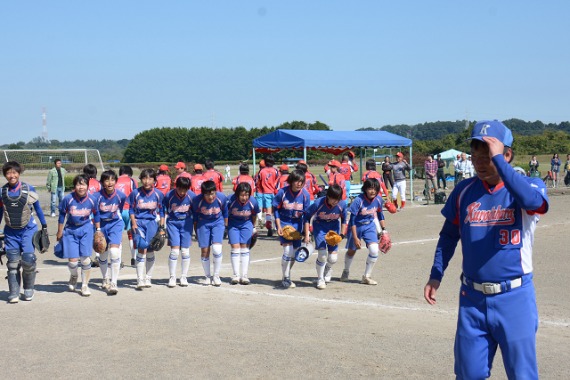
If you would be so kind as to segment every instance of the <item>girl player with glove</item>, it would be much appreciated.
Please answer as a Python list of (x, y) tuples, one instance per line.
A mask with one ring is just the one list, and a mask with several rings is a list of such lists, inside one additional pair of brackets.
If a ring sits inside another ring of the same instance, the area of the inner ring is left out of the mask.
[(316, 269), (318, 278), (316, 287), (321, 290), (326, 288), (326, 283), (331, 281), (332, 271), (332, 266), (337, 262), (338, 256), (338, 243), (334, 244), (327, 244), (326, 237), (330, 230), (337, 234), (340, 232), (340, 237), (346, 236), (348, 223), (347, 216), (347, 206), (346, 201), (342, 200), (343, 189), (337, 184), (328, 187), (325, 197), (318, 198), (315, 202), (310, 205), (306, 213), (306, 220), (313, 218), (312, 222), (316, 248), (318, 252), (316, 263)]
[[(345, 268), (339, 280), (344, 282), (348, 281), (349, 272), (355, 252), (362, 247), (362, 240), (364, 240), (369, 252), (367, 257), (365, 271), (360, 284), (373, 285), (377, 285), (377, 282), (371, 278), (371, 272), (378, 258), (379, 250), (386, 254), (391, 247), (391, 241), (386, 229), (384, 217), (382, 210), (383, 201), (379, 195), (380, 185), (377, 179), (367, 179), (362, 186), (362, 193), (352, 203), (349, 209), (350, 215), (349, 225), (350, 229), (347, 239), (347, 252), (345, 258)], [(380, 236), (380, 248), (379, 245), (379, 234)]]
[[(304, 187), (305, 181), (305, 176), (303, 172), (299, 170), (294, 170), (289, 176), (287, 180), (288, 186), (280, 189), (274, 198), (271, 206), (273, 210), (277, 232), (280, 238), (280, 242), (283, 248), (282, 265), (283, 278), (282, 282), (284, 289), (295, 288), (295, 284), (290, 280), (290, 272), (295, 260), (295, 250), (301, 246), (302, 239), (306, 244), (310, 242), (309, 229), (309, 220), (303, 217), (310, 204), (310, 195)], [(297, 231), (302, 231), (305, 238), (296, 240), (287, 240), (284, 236), (283, 227), (291, 226)]]
[[(252, 189), (250, 184), (246, 182), (241, 182), (237, 186), (234, 194), (230, 198), (228, 202), (228, 235), (231, 248), (231, 261), (233, 272), (231, 283), (233, 285), (240, 283), (247, 286), (250, 282), (248, 278), (248, 271), (251, 239), (253, 235), (257, 233), (256, 229), (254, 225), (257, 215), (260, 211), (257, 201), (252, 195)], [(240, 273), (240, 265), (241, 267), (241, 276)]]

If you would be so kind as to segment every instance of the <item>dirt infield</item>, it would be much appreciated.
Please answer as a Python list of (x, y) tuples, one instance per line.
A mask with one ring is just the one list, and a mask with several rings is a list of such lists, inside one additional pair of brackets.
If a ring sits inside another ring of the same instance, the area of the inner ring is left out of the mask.
[[(127, 266), (121, 271), (118, 296), (108, 296), (100, 290), (101, 276), (97, 268), (91, 286), (93, 295), (87, 299), (67, 291), (68, 271), (64, 261), (55, 258), (51, 253), (38, 256), (37, 292), (34, 301), (0, 305), (3, 327), (0, 370), (4, 377), (14, 379), (77, 378), (230, 378), (234, 379), (323, 378), (440, 379), (453, 378), (453, 345), (458, 297), (461, 254), (459, 247), (438, 294), (438, 304), (432, 308), (423, 299), (423, 287), (427, 280), (442, 219), (439, 205), (424, 206), (416, 203), (407, 205), (405, 211), (387, 217), (387, 226), (395, 243), (390, 254), (380, 257), (372, 275), (380, 285), (367, 286), (357, 283), (364, 270), (365, 253), (359, 250), (353, 263), (350, 283), (337, 281), (343, 267), (344, 249), (334, 269), (333, 281), (325, 291), (315, 289), (315, 256), (293, 266), (292, 277), (298, 288), (285, 290), (280, 287), (280, 248), (276, 240), (262, 237), (252, 252), (250, 270), (251, 286), (228, 285), (231, 273), (229, 246), (225, 244), (222, 274), (223, 285), (218, 289), (197, 284), (203, 273), (196, 244), (191, 247), (190, 287), (166, 288), (168, 251), (165, 247), (157, 256), (153, 288), (135, 291), (135, 269)], [(541, 322), (538, 333), (539, 371), (542, 379), (566, 378), (570, 370), (570, 298), (567, 292), (570, 268), (566, 235), (570, 224), (570, 197), (559, 193), (551, 196), (551, 210), (540, 222), (536, 232), (534, 255), (535, 281)], [(505, 379), (501, 358), (497, 355), (492, 378)], [(0, 281), (0, 300), (6, 302), (8, 293), (6, 281)], [(56, 229), (55, 218), (48, 218), (53, 243)], [(124, 248), (123, 259), (127, 264), (131, 257)]]

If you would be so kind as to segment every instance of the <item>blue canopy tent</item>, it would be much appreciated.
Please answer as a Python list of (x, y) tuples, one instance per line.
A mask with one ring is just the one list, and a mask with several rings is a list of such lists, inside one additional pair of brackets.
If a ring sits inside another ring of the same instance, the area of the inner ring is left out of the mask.
[[(410, 166), (412, 166), (412, 140), (395, 134), (384, 131), (337, 131), (315, 130), (293, 130), (280, 129), (253, 140), (253, 159), (256, 163), (256, 152), (263, 153), (270, 153), (285, 149), (298, 150), (303, 150), (303, 157), (306, 162), (307, 150), (321, 150), (336, 155), (349, 150), (368, 148), (401, 147), (409, 147), (410, 151)], [(413, 176), (410, 176), (410, 199), (413, 199)], [(254, 174), (256, 168), (254, 164)]]

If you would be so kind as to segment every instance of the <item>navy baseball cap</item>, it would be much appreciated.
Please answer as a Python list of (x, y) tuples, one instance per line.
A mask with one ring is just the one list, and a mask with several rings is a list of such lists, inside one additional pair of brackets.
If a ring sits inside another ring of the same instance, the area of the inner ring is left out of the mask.
[(483, 137), (495, 137), (505, 145), (503, 146), (512, 147), (513, 139), (512, 131), (508, 128), (501, 122), (497, 120), (486, 120), (477, 122), (474, 127), (471, 134), (471, 139), (476, 139), (484, 142)]

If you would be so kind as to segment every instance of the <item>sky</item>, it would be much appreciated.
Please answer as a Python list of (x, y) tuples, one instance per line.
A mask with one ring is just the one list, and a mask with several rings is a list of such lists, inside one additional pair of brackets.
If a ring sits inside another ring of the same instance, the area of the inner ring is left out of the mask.
[(158, 127), (270, 127), (297, 120), (313, 123), (318, 120), (337, 130), (442, 121), (520, 118), (527, 121), (560, 122), (570, 120), (570, 23), (570, 1), (490, 0), (389, 0), (255, 0), (166, 0), (162, 1), (136, 0), (32, 0), (0, 2), (0, 145), (33, 139), (42, 135), (42, 108), (46, 108), (48, 138), (63, 141), (82, 139), (131, 139), (138, 133)]

